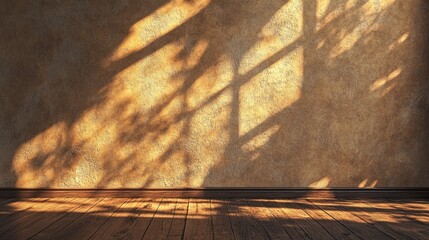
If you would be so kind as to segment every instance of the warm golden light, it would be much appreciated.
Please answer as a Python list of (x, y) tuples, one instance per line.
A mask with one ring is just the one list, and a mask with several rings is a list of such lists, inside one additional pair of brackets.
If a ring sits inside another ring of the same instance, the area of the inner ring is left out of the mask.
[(325, 188), (329, 186), (330, 181), (331, 181), (329, 177), (325, 177), (321, 179), (320, 180), (309, 185), (309, 187), (314, 188)]
[(88, 3), (17, 4), (9, 2), (10, 12), (1, 18), (8, 25), (1, 29), (0, 56), (0, 167), (4, 170), (0, 176), (0, 187), (42, 188), (243, 187), (308, 187), (312, 188), (345, 187), (423, 186), (428, 183), (425, 173), (427, 151), (423, 143), (427, 138), (426, 75), (424, 22), (419, 1), (389, 1), (277, 0), (244, 2), (236, 0), (183, 0), (161, 1), (133, 0), (119, 5)]

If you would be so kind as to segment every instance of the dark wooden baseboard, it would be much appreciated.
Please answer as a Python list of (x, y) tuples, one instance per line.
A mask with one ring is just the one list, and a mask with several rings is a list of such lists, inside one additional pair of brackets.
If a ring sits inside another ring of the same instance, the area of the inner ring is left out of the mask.
[(301, 188), (206, 188), (158, 189), (28, 189), (6, 188), (0, 188), (0, 198), (26, 198), (73, 197), (136, 197), (159, 198), (165, 197), (202, 198), (299, 198), (303, 197), (310, 198), (418, 198), (429, 199), (429, 188), (382, 188), (368, 189), (346, 188), (319, 189)]

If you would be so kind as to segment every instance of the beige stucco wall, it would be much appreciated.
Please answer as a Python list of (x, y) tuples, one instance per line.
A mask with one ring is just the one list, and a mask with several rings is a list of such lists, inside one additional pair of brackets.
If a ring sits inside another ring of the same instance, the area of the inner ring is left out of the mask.
[(310, 1), (296, 0), (184, 0), (76, 1), (47, 0), (43, 1), (0, 1), (0, 187), (110, 188), (169, 187), (429, 187), (429, 156), (428, 1), (396, 0), (349, 1), (329, 0)]

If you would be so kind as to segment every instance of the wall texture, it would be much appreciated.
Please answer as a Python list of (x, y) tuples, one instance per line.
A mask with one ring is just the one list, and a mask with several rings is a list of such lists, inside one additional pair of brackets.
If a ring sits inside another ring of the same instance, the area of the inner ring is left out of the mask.
[(371, 1), (335, 0), (306, 1), (302, 0), (165, 0), (83, 1), (42, 0), (38, 1), (0, 1), (0, 187), (106, 188), (173, 187), (429, 187), (429, 72), (428, 1), (375, 0)]

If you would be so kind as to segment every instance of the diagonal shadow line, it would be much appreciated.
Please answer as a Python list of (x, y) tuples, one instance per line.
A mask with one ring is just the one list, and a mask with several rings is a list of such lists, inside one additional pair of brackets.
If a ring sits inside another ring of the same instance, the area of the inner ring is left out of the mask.
[[(296, 48), (303, 43), (303, 40), (300, 38), (294, 42), (280, 50), (276, 53), (267, 59), (263, 61), (253, 68), (244, 74), (240, 75), (236, 77), (237, 84), (242, 85), (250, 81), (254, 77), (278, 61)], [(213, 101), (231, 87), (231, 85), (227, 85), (211, 96), (205, 101), (201, 104), (196, 107), (193, 111), (200, 109), (206, 105)]]

